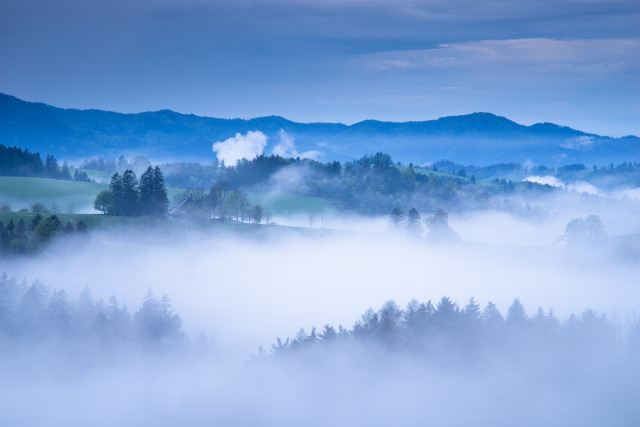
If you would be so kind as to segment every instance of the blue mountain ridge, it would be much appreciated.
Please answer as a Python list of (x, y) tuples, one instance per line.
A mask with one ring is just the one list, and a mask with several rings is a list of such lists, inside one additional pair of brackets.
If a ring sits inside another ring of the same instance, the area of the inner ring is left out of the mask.
[(127, 114), (98, 110), (63, 109), (41, 103), (27, 102), (6, 94), (0, 94), (0, 143), (28, 148), (32, 151), (55, 154), (58, 158), (75, 159), (100, 155), (110, 157), (139, 154), (160, 160), (183, 160), (208, 162), (213, 159), (212, 143), (251, 131), (262, 131), (268, 138), (267, 155), (278, 142), (281, 129), (293, 137), (298, 152), (317, 151), (322, 161), (336, 160), (347, 161), (375, 152), (389, 153), (396, 160), (421, 164), (446, 158), (460, 163), (482, 165), (506, 162), (532, 162), (551, 166), (570, 163), (603, 164), (640, 160), (640, 138), (633, 136), (614, 138), (587, 133), (550, 123), (539, 123), (529, 126), (518, 124), (504, 117), (483, 113), (444, 117), (436, 120), (397, 122), (367, 120), (351, 125), (336, 123), (297, 123), (278, 116), (261, 117), (250, 119), (225, 119), (183, 114), (168, 110)]

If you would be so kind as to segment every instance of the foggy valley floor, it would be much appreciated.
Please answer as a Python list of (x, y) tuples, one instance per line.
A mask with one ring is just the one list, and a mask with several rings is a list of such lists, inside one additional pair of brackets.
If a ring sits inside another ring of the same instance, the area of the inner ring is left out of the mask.
[[(342, 425), (395, 423), (423, 425), (425, 419), (440, 425), (490, 424), (495, 425), (634, 425), (640, 416), (633, 402), (638, 394), (639, 358), (628, 345), (638, 309), (640, 264), (620, 256), (618, 243), (589, 248), (481, 243), (432, 244), (390, 233), (300, 233), (276, 228), (258, 239), (235, 233), (218, 234), (188, 233), (168, 240), (134, 230), (119, 235), (96, 231), (88, 241), (61, 240), (37, 256), (1, 259), (0, 270), (30, 286), (37, 278), (53, 292), (64, 289), (74, 304), (88, 285), (96, 305), (113, 295), (128, 307), (133, 318), (150, 289), (158, 298), (166, 293), (187, 334), (180, 351), (131, 344), (126, 352), (92, 346), (81, 340), (65, 350), (45, 345), (3, 347), (0, 367), (4, 380), (0, 388), (7, 408), (0, 417), (6, 425), (81, 425), (89, 420), (92, 425), (185, 425)], [(537, 308), (552, 309), (563, 326), (574, 312), (579, 320), (586, 308), (606, 317), (615, 337), (604, 346), (557, 347), (540, 344), (540, 349), (519, 343), (514, 348), (488, 344), (481, 353), (467, 351), (458, 344), (442, 344), (446, 357), (366, 342), (347, 342), (335, 348), (304, 349), (284, 356), (270, 354), (277, 337), (294, 339), (299, 328), (321, 330), (325, 323), (351, 330), (369, 306), (376, 309), (390, 299), (403, 309), (412, 298), (436, 305), (446, 295), (461, 313), (472, 295), (482, 309), (491, 301), (505, 317), (515, 297), (522, 301), (528, 319), (534, 319)]]
[(0, 427), (279, 426), (640, 427), (640, 59), (640, 2), (636, 0), (501, 1), (384, 0), (298, 1), (286, 0), (0, 1)]

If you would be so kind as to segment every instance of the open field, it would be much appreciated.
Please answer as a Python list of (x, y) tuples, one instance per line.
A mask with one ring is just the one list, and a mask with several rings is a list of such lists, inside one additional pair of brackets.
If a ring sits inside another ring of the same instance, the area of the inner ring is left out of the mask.
[[(14, 177), (0, 176), (0, 204), (8, 204), (13, 212), (22, 209), (29, 209), (34, 202), (41, 202), (47, 209), (55, 212), (92, 214), (97, 213), (93, 208), (94, 199), (99, 192), (108, 189), (108, 184), (102, 183), (92, 183), (50, 179), (44, 178)], [(182, 189), (168, 188), (167, 192), (170, 199)]]
[(40, 202), (47, 208), (52, 208), (57, 211), (71, 213), (75, 212), (86, 213), (92, 213), (95, 196), (101, 191), (107, 189), (107, 184), (81, 182), (38, 178), (16, 177), (1, 176), (0, 181), (0, 203), (9, 205), (14, 212), (24, 208), (29, 208), (34, 202)]
[(281, 216), (285, 216), (307, 214), (335, 213), (336, 209), (327, 200), (317, 197), (306, 196), (298, 194), (253, 192), (248, 192), (247, 194), (252, 204), (258, 204), (270, 211), (275, 215)]
[[(22, 209), (29, 209), (33, 203), (40, 202), (49, 210), (61, 213), (95, 214), (93, 207), (93, 201), (99, 192), (108, 189), (108, 185), (103, 183), (93, 183), (37, 178), (0, 176), (0, 204), (8, 204), (14, 213)], [(251, 203), (261, 205), (275, 215), (282, 216), (327, 213), (335, 211), (332, 205), (325, 199), (294, 194), (275, 194), (259, 192), (250, 192), (248, 195)], [(181, 189), (168, 188), (168, 195), (170, 201)]]

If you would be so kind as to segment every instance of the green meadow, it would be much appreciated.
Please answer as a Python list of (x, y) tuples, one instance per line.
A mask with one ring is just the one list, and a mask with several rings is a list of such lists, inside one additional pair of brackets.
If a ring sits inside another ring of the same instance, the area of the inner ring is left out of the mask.
[[(0, 176), (0, 205), (8, 204), (12, 212), (16, 212), (22, 209), (30, 210), (32, 204), (38, 202), (42, 203), (46, 209), (57, 213), (74, 214), (95, 214), (93, 207), (93, 201), (99, 192), (108, 189), (108, 185), (104, 183), (91, 183), (40, 178), (12, 177)], [(259, 204), (276, 215), (282, 216), (293, 215), (318, 214), (335, 212), (334, 208), (326, 199), (295, 194), (274, 194), (262, 192), (248, 192), (248, 196), (252, 204)], [(182, 190), (169, 187), (168, 194), (170, 200)]]
[(280, 193), (248, 192), (247, 194), (249, 199), (252, 204), (258, 204), (270, 211), (275, 215), (284, 216), (295, 215), (312, 214), (335, 213), (336, 210), (330, 202), (323, 198), (300, 195), (301, 194)]
[(48, 209), (66, 213), (83, 212), (93, 212), (93, 201), (99, 192), (108, 188), (107, 184), (81, 182), (40, 178), (14, 177), (0, 176), (0, 204), (8, 204), (13, 212), (22, 209), (29, 209), (33, 203), (40, 202)]

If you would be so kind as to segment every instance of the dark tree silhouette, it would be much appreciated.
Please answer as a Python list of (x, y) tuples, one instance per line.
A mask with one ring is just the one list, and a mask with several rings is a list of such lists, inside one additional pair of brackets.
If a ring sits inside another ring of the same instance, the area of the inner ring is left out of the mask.
[(403, 227), (404, 223), (404, 216), (401, 210), (396, 206), (392, 211), (390, 215), (389, 222), (390, 228), (393, 230), (399, 230)]
[(436, 242), (450, 242), (460, 239), (456, 232), (451, 229), (448, 223), (448, 213), (442, 209), (438, 209), (433, 215), (425, 219), (425, 224), (429, 230), (427, 234), (427, 239)]
[(415, 207), (412, 207), (408, 213), (407, 218), (407, 231), (410, 235), (417, 236), (421, 235), (423, 230), (422, 229), (421, 220), (419, 212), (417, 211)]

